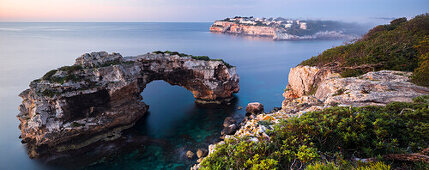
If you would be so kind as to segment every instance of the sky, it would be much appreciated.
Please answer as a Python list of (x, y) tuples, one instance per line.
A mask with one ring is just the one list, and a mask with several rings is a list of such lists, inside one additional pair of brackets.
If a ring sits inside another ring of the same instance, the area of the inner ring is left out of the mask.
[(357, 21), (364, 21), (379, 18), (406, 17), (411, 17), (420, 14), (429, 12), (429, 0), (0, 0), (0, 21), (20, 21), (31, 22), (42, 21), (54, 22), (58, 21), (63, 22), (71, 21), (74, 22), (210, 22), (219, 19), (236, 16), (275, 17), (280, 17), (302, 19), (327, 19)]

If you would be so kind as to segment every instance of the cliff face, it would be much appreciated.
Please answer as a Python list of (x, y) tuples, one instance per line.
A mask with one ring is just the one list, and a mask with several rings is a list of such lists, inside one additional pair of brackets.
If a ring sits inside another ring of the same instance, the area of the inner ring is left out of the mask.
[(370, 72), (358, 77), (341, 78), (339, 74), (333, 72), (328, 69), (306, 66), (299, 66), (291, 69), (289, 75), (289, 83), (284, 93), (285, 99), (282, 104), (283, 110), (287, 112), (296, 111), (299, 104), (305, 104), (308, 109), (312, 106), (326, 107), (339, 104), (344, 105), (356, 106), (377, 105), (384, 105), (393, 101), (404, 102), (411, 102), (413, 97), (429, 94), (429, 88), (418, 86), (410, 82), (411, 73), (398, 71), (385, 70), (374, 72)]
[(192, 92), (197, 102), (208, 103), (218, 103), (227, 102), (232, 98), (232, 94), (239, 91), (239, 78), (234, 67), (229, 68), (221, 61), (207, 61), (192, 59), (191, 57), (165, 54), (156, 54), (152, 53), (133, 57), (122, 57), (119, 53), (108, 54), (104, 52), (97, 52), (83, 55), (76, 59), (76, 63), (72, 66), (63, 67), (49, 72), (41, 79), (31, 82), (30, 88), (18, 95), (24, 99), (19, 108), (20, 112), (18, 116), (20, 123), (22, 141), (28, 143), (30, 157), (36, 157), (48, 151), (60, 152), (67, 150), (80, 148), (101, 140), (111, 140), (119, 137), (121, 130), (131, 127), (134, 123), (146, 113), (148, 106), (141, 102), (142, 98), (140, 94), (148, 83), (155, 80), (163, 80), (173, 85), (183, 86)]
[(332, 30), (330, 31), (326, 30), (317, 32), (313, 34), (303, 35), (299, 36), (288, 33), (285, 28), (279, 26), (269, 25), (252, 25), (239, 23), (231, 21), (215, 21), (212, 25), (209, 30), (212, 32), (225, 33), (241, 35), (270, 37), (274, 40), (295, 40), (318, 39), (352, 39), (357, 37), (353, 35), (344, 34), (342, 31), (336, 31)]
[(210, 31), (213, 32), (227, 33), (236, 34), (247, 35), (256, 36), (260, 36), (275, 37), (277, 33), (277, 28), (273, 27), (265, 26), (258, 26), (239, 24), (234, 22), (226, 21), (215, 21), (215, 23), (210, 27)]

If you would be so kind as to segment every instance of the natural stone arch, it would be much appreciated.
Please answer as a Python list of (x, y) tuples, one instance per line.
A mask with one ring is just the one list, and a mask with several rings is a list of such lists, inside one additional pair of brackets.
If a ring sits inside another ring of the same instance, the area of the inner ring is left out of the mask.
[[(239, 78), (234, 67), (220, 60), (209, 60), (204, 57), (197, 57), (176, 53), (153, 53), (132, 57), (123, 57), (117, 53), (95, 52), (97, 53), (85, 54), (78, 58), (73, 66), (67, 66), (49, 72), (41, 79), (31, 82), (30, 87), (19, 95), (23, 98), (23, 103), (19, 106), (20, 113), (17, 117), (20, 121), (21, 136), (24, 142), (29, 143), (31, 157), (36, 157), (47, 150), (57, 152), (84, 147), (97, 141), (115, 138), (122, 130), (130, 127), (147, 112), (148, 106), (142, 102), (141, 93), (149, 82), (156, 80), (163, 80), (172, 85), (179, 85), (191, 91), (198, 103), (218, 103), (229, 102), (233, 94), (239, 91)], [(197, 60), (201, 58), (205, 60)]]

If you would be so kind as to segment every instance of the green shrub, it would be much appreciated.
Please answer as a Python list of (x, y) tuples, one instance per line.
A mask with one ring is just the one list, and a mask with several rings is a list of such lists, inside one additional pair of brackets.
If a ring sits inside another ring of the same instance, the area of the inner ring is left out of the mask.
[(44, 96), (53, 97), (58, 94), (57, 92), (47, 89), (43, 91), (42, 92), (43, 97)]
[(336, 96), (344, 94), (345, 90), (343, 89), (339, 89), (336, 91), (337, 92), (332, 95), (335, 96)]
[[(271, 168), (286, 169), (304, 167), (313, 163), (320, 161), (350, 160), (354, 157), (363, 158), (372, 158), (381, 155), (399, 153), (412, 153), (420, 151), (428, 146), (429, 136), (429, 103), (421, 101), (427, 101), (429, 96), (423, 96), (410, 103), (394, 102), (389, 104), (384, 107), (380, 106), (354, 107), (333, 107), (318, 111), (307, 113), (298, 118), (290, 118), (282, 121), (274, 126), (274, 130), (268, 132), (270, 139), (260, 138), (258, 142), (254, 142), (248, 138), (231, 139), (226, 141), (224, 145), (219, 145), (214, 152), (201, 163), (202, 167), (208, 169), (249, 169), (270, 162), (267, 166)], [(373, 165), (376, 167), (385, 168), (385, 165)]]
[(199, 60), (209, 61), (211, 59), (207, 56), (193, 56), (190, 58), (194, 59)]
[(56, 70), (52, 70), (46, 73), (42, 78), (44, 80), (50, 80), (53, 75), (58, 71), (55, 69)]
[(419, 44), (414, 47), (418, 50), (421, 55), (419, 57), (419, 63), (417, 68), (415, 69), (411, 78), (412, 78), (412, 82), (416, 83), (416, 84), (429, 87), (429, 36), (425, 36), (424, 40), (420, 41)]
[(391, 169), (390, 165), (386, 165), (386, 164), (382, 162), (362, 163), (358, 163), (357, 165), (353, 165), (353, 164), (347, 161), (346, 161), (339, 164), (338, 162), (337, 164), (332, 162), (325, 163), (317, 162), (313, 164), (309, 165), (304, 169), (307, 170), (389, 170)]
[(223, 62), (223, 64), (228, 68), (230, 68), (235, 67), (226, 62), (222, 59), (212, 59), (207, 56), (195, 56), (183, 53), (168, 51), (155, 51), (151, 53), (160, 54), (164, 54), (175, 55), (179, 55), (181, 57), (191, 57), (191, 58), (196, 60), (211, 61), (219, 61)]
[[(370, 71), (376, 71), (385, 69), (390, 70), (413, 71), (419, 66), (418, 51), (415, 45), (417, 45), (424, 37), (429, 35), (429, 14), (419, 15), (407, 22), (405, 17), (394, 20), (388, 25), (374, 27), (365, 35), (360, 39), (350, 44), (343, 45), (329, 49), (320, 54), (302, 62), (300, 65), (306, 65), (323, 67), (324, 66), (336, 67), (340, 72), (343, 77), (357, 76)], [(418, 72), (422, 72), (427, 75), (427, 65), (425, 64)]]

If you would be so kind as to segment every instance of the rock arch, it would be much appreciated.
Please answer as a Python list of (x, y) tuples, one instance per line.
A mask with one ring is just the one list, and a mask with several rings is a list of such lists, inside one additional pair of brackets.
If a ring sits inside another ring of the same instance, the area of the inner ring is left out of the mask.
[(133, 57), (122, 57), (119, 53), (94, 52), (85, 54), (78, 58), (73, 66), (67, 66), (48, 72), (43, 78), (30, 82), (30, 87), (19, 95), (24, 99), (19, 108), (20, 112), (17, 116), (20, 122), (21, 135), (23, 142), (29, 143), (29, 157), (36, 157), (48, 150), (56, 152), (80, 148), (101, 140), (109, 140), (115, 138), (122, 130), (130, 127), (147, 112), (148, 106), (142, 102), (141, 93), (149, 82), (156, 80), (164, 80), (170, 84), (182, 86), (192, 92), (197, 103), (215, 103), (219, 104), (227, 102), (232, 99), (234, 93), (239, 91), (239, 78), (234, 67), (220, 60), (211, 60), (205, 57), (197, 57), (176, 53), (150, 53)]

